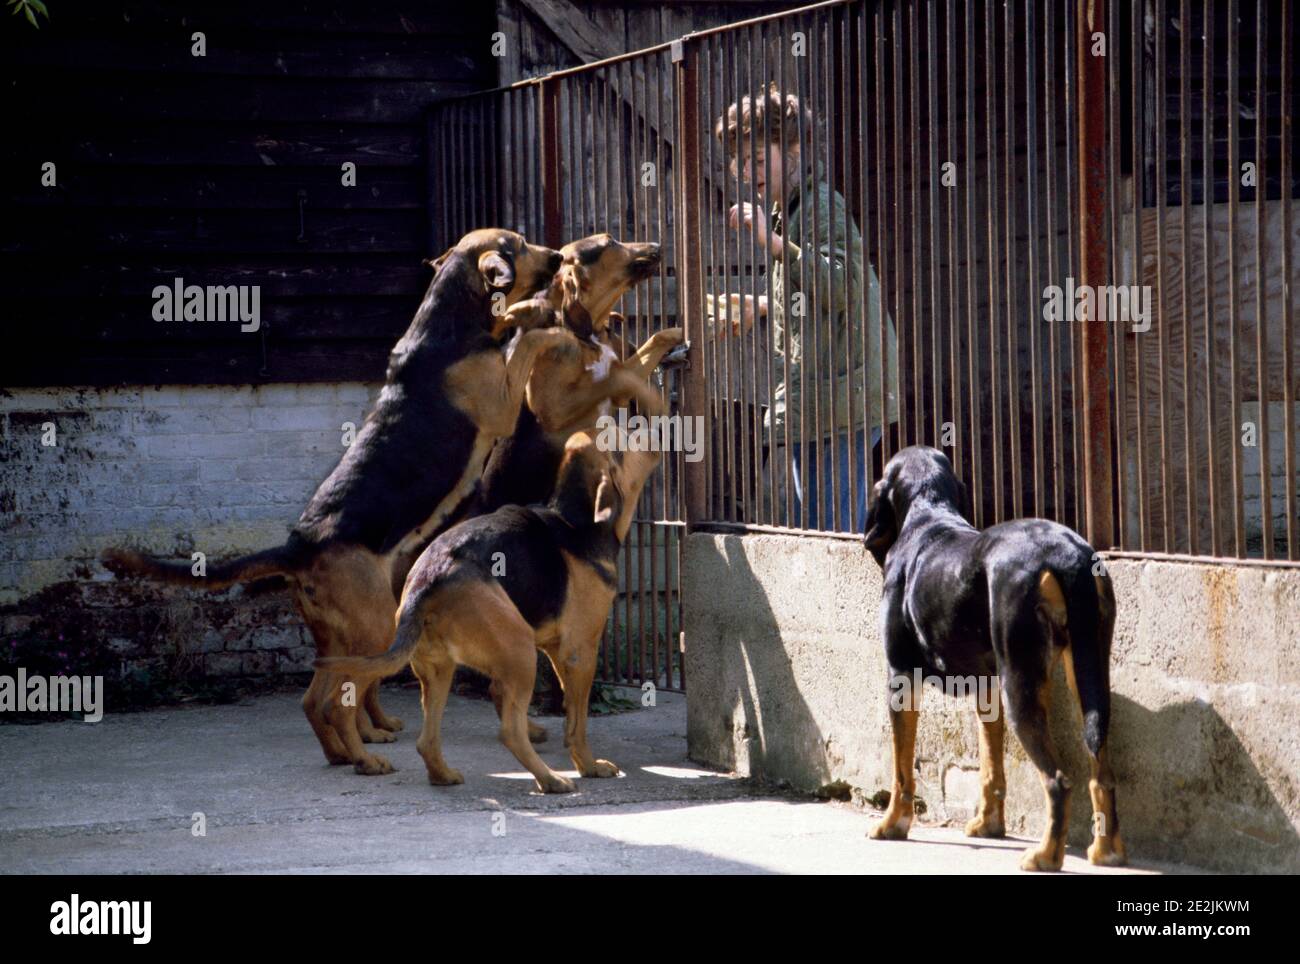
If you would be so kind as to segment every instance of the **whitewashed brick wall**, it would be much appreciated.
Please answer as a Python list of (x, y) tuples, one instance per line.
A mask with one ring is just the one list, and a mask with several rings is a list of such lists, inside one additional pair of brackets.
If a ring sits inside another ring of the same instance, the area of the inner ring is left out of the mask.
[[(186, 556), (195, 549), (215, 558), (266, 548), (282, 542), (312, 492), (342, 455), (343, 423), (360, 425), (379, 385), (349, 383), (250, 387), (186, 386), (114, 389), (17, 389), (0, 391), (4, 460), (0, 468), (0, 607), (4, 608), (3, 632), (27, 631), (40, 622), (39, 606), (24, 605), (57, 587), (75, 586), (85, 606), (114, 607), (114, 582), (96, 561), (102, 548), (125, 543), (168, 556)], [(287, 611), (287, 620), (227, 619), (223, 629), (205, 625), (203, 595), (170, 588), (166, 592), (198, 606), (184, 621), (211, 674), (250, 674), (309, 666), (310, 652), (286, 594), (273, 605)], [(55, 425), (56, 445), (41, 444), (47, 423)], [(267, 648), (293, 654), (282, 660), (262, 656)], [(116, 645), (129, 654), (134, 641), (123, 637)]]

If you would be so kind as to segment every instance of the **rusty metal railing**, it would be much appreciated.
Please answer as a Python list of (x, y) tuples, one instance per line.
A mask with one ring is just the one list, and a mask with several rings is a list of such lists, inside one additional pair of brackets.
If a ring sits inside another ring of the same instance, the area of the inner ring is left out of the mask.
[[(665, 388), (676, 409), (702, 418), (707, 444), (702, 462), (671, 460), (642, 505), (603, 669), (612, 679), (680, 684), (676, 568), (683, 527), (858, 537), (864, 502), (885, 460), (902, 445), (925, 443), (945, 449), (968, 487), (976, 526), (1027, 515), (1053, 517), (1119, 554), (1300, 562), (1296, 496), (1296, 231), (1294, 10), (1275, 0), (1081, 0), (1063, 5), (1025, 0), (835, 0), (690, 35), (665, 45), (436, 106), (429, 119), (434, 248), (492, 220), (555, 244), (599, 230), (665, 244), (663, 273), (624, 305), (631, 343), (660, 326), (683, 324), (693, 348), (684, 377), (670, 375)], [(782, 107), (756, 135), (753, 103), (772, 89)], [(776, 140), (792, 177), (776, 188), (767, 142)], [(770, 223), (768, 233), (730, 223), (747, 205)]]

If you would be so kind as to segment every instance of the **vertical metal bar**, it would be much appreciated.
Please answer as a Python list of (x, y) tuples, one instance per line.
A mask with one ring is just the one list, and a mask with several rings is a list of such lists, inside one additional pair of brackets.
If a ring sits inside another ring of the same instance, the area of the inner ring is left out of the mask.
[(943, 404), (942, 399), (943, 378), (942, 347), (944, 328), (939, 319), (949, 317), (948, 313), (941, 313), (939, 291), (941, 254), (939, 236), (938, 194), (941, 188), (938, 151), (939, 129), (938, 94), (938, 68), (936, 20), (939, 7), (936, 2), (925, 9), (927, 71), (926, 76), (926, 136), (928, 143), (927, 182), (929, 186), (928, 196), (929, 288), (929, 321), (931, 385), (931, 439), (936, 448), (942, 445)]
[[(804, 492), (800, 503), (800, 529), (809, 528), (809, 501), (816, 498), (816, 493), (809, 490), (809, 444), (813, 442), (814, 459), (820, 459), (819, 439), (814, 437), (819, 423), (816, 419), (816, 345), (815, 341), (816, 329), (815, 317), (813, 326), (814, 344), (812, 352), (814, 363), (813, 434), (809, 430), (809, 396), (807, 381), (807, 363), (810, 353), (805, 322), (810, 313), (816, 315), (816, 297), (815, 274), (811, 293), (805, 260), (801, 258), (797, 268), (801, 270), (798, 288), (804, 306), (798, 317), (798, 341), (802, 349), (803, 360), (800, 366), (800, 443), (800, 491)], [(810, 148), (811, 131), (806, 131), (803, 119), (807, 116), (809, 99), (801, 65), (792, 65), (794, 72), (794, 84), (800, 107), (796, 119), (797, 134), (801, 159)], [(810, 237), (807, 225), (807, 205), (801, 196), (800, 207), (800, 247), (806, 251)], [(793, 322), (787, 321), (788, 344), (794, 341)], [(789, 201), (789, 187), (787, 183), (785, 200)], [(803, 29), (802, 17), (797, 23)], [(802, 171), (796, 171), (802, 182)], [(789, 281), (788, 277), (785, 281), (788, 292)], [(791, 300), (787, 294), (787, 305)]]
[[(1057, 190), (1056, 183), (1056, 63), (1055, 50), (1057, 41), (1055, 4), (1046, 4), (1043, 36), (1044, 62), (1044, 121), (1045, 193), (1046, 275), (1048, 284), (1059, 284), (1060, 279), (1056, 233)], [(1050, 518), (1065, 524), (1067, 517), (1063, 503), (1063, 396), (1061, 363), (1060, 324), (1053, 323), (1047, 327), (1049, 368), (1048, 395), (1051, 412), (1052, 462), (1052, 509)], [(1030, 315), (1036, 325), (1042, 311)]]
[(910, 147), (909, 187), (910, 201), (910, 265), (912, 356), (914, 403), (914, 436), (917, 443), (924, 443), (926, 439), (925, 427), (924, 350), (922, 344), (923, 287), (921, 251), (923, 233), (920, 213), (921, 167), (919, 148), (922, 134), (921, 121), (920, 86), (916, 53), (919, 49), (916, 19), (918, 4), (913, 3), (908, 6), (907, 24), (908, 102), (911, 122), (908, 139)]
[[(839, 473), (840, 469), (838, 429), (835, 324), (837, 301), (833, 273), (833, 251), (837, 228), (834, 205), (825, 213), (829, 222), (813, 228), (818, 252), (822, 241), (828, 242), (826, 283), (821, 295), (823, 307), (817, 322), (825, 319), (824, 343), (819, 347), (818, 358), (826, 358), (817, 387), (828, 386), (827, 421), (821, 424), (821, 438), (829, 448), (829, 458), (818, 452), (818, 493), (831, 492), (831, 506), (823, 506), (819, 512), (819, 528), (838, 532), (841, 526)], [(820, 65), (814, 60), (812, 78), (820, 78), (820, 84), (810, 84), (813, 103), (814, 158), (817, 156), (816, 137), (822, 130), (823, 174), (830, 191), (835, 191), (833, 118), (837, 117), (832, 105), (833, 83), (830, 72), (834, 49), (833, 22), (828, 12), (813, 19), (817, 37), (812, 49), (820, 54)], [(828, 488), (825, 476), (828, 463), (831, 477)], [(819, 205), (814, 210), (814, 220), (818, 219)], [(825, 127), (818, 119), (825, 118)]]
[(1296, 82), (1293, 56), (1294, 28), (1292, 20), (1293, 10), (1289, 4), (1282, 4), (1280, 37), (1281, 53), (1280, 86), (1281, 90), (1279, 159), (1280, 167), (1281, 257), (1282, 360), (1285, 498), (1287, 522), (1287, 555), (1290, 560), (1300, 559), (1300, 535), (1297, 531), (1296, 430), (1294, 385), (1295, 369), (1292, 293), (1295, 277), (1292, 267), (1291, 227), (1292, 197), (1293, 100)]
[[(861, 249), (861, 269), (864, 321), (862, 328), (863, 352), (862, 412), (863, 418), (863, 485), (869, 500), (874, 484), (873, 448), (871, 443), (872, 423), (871, 413), (873, 401), (870, 395), (870, 373), (873, 369), (873, 358), (876, 348), (869, 337), (869, 326), (865, 322), (866, 313), (870, 311), (872, 299), (880, 298), (883, 293), (872, 288), (870, 277), (874, 268), (869, 254), (871, 217), (870, 208), (871, 191), (870, 130), (868, 125), (867, 94), (868, 51), (867, 16), (865, 7), (858, 7), (855, 14), (857, 21), (857, 99), (854, 113), (858, 133), (856, 162), (853, 166), (858, 172)], [(882, 436), (887, 430), (888, 422), (882, 406), (880, 414)], [(881, 356), (882, 386), (888, 378), (885, 363)], [(864, 530), (865, 519), (857, 519), (854, 532)], [(883, 304), (879, 304), (882, 335), (885, 327)], [(871, 125), (880, 124), (879, 116), (871, 116)]]
[(1042, 381), (1039, 369), (1041, 361), (1041, 294), (1038, 252), (1038, 130), (1037, 121), (1039, 110), (1036, 55), (1037, 39), (1036, 0), (1025, 0), (1025, 75), (1027, 103), (1026, 115), (1026, 195), (1027, 217), (1027, 322), (1029, 338), (1029, 357), (1033, 485), (1029, 510), (1029, 515), (1044, 516), (1045, 481), (1043, 458)]
[[(766, 350), (764, 364), (766, 372), (768, 422), (769, 426), (767, 456), (769, 504), (769, 522), (774, 525), (782, 524), (780, 492), (776, 465), (778, 448), (774, 422), (775, 393), (773, 367), (775, 358), (774, 347), (774, 334), (771, 322), (771, 314), (774, 309), (772, 282), (774, 263), (770, 254), (765, 260), (765, 283), (768, 308), (768, 318), (762, 329), (766, 332)], [(771, 80), (768, 50), (768, 21), (763, 21), (760, 26), (761, 74), (765, 83)], [(764, 199), (768, 214), (772, 209), (773, 200), (770, 196)], [(779, 95), (784, 97), (784, 92), (778, 84)], [(782, 450), (783, 457), (788, 450)]]
[(911, 436), (908, 425), (909, 404), (906, 379), (902, 362), (908, 329), (904, 323), (904, 295), (906, 288), (904, 281), (905, 257), (903, 246), (904, 231), (903, 148), (904, 135), (903, 108), (903, 80), (902, 65), (905, 53), (903, 48), (901, 0), (894, 0), (891, 61), (894, 97), (892, 124), (890, 134), (893, 144), (892, 184), (893, 190), (894, 228), (893, 242), (896, 246), (894, 296), (895, 306), (894, 317), (900, 361), (900, 370), (898, 382), (899, 426), (899, 448), (919, 440)]
[[(1078, 89), (1076, 49), (1081, 28), (1078, 15), (1079, 6), (1066, 3), (1062, 11), (1066, 27), (1062, 57), (1064, 72), (1063, 94), (1065, 101), (1065, 151), (1064, 166), (1067, 200), (1065, 205), (1066, 231), (1066, 278), (1080, 278), (1075, 246), (1079, 235), (1077, 202), (1080, 171), (1078, 165)], [(1082, 358), (1082, 326), (1072, 323), (1068, 329), (1071, 410), (1070, 465), (1070, 479), (1073, 484), (1072, 527), (1079, 531), (1084, 530), (1085, 470), (1081, 462), (1083, 445)]]
[[(888, 163), (886, 151), (886, 109), (885, 86), (886, 20), (883, 2), (874, 9), (873, 61), (874, 69), (875, 109), (874, 113), (877, 196), (877, 249), (881, 323), (879, 348), (882, 371), (879, 403), (882, 428), (881, 451), (881, 469), (890, 459), (892, 452), (891, 428), (898, 423), (889, 421), (889, 391), (891, 371), (887, 349), (887, 330), (885, 319), (889, 313), (885, 287), (889, 282), (889, 245), (898, 235), (887, 238), (888, 212), (886, 188), (888, 180)], [(901, 405), (899, 385), (895, 383), (895, 405)], [(891, 316), (896, 326), (898, 317), (896, 309)]]
[[(791, 461), (792, 445), (789, 401), (790, 397), (790, 340), (794, 324), (789, 313), (790, 300), (789, 295), (790, 278), (788, 253), (789, 245), (785, 243), (782, 247), (781, 259), (782, 269), (782, 301), (780, 305), (769, 303), (769, 312), (780, 311), (783, 323), (782, 380), (785, 409), (785, 415), (783, 419), (783, 441), (782, 462), (784, 481), (784, 525), (796, 527), (794, 516), (794, 488), (791, 476)], [(778, 87), (783, 98), (788, 96), (788, 81), (786, 68), (788, 44), (783, 39), (778, 42)], [(787, 197), (783, 196), (778, 199), (783, 219), (782, 238), (789, 238), (789, 216), (787, 208)], [(780, 139), (783, 146), (787, 143), (786, 117), (783, 111), (778, 123)], [(774, 336), (769, 318), (769, 344), (774, 348)]]
[(1228, 269), (1229, 277), (1228, 302), (1230, 331), (1229, 356), (1231, 385), (1230, 400), (1232, 419), (1230, 440), (1231, 448), (1233, 534), (1234, 556), (1245, 556), (1244, 531), (1244, 493), (1243, 489), (1241, 447), (1238, 435), (1242, 425), (1241, 379), (1239, 350), (1240, 330), (1239, 281), (1237, 231), (1239, 215), (1240, 167), (1239, 122), (1239, 0), (1229, 0), (1227, 29), (1228, 51), (1228, 164), (1227, 175), (1228, 197)]
[(1256, 355), (1259, 416), (1258, 445), (1260, 472), (1261, 529), (1264, 559), (1274, 559), (1272, 507), (1271, 464), (1269, 438), (1269, 405), (1271, 393), (1267, 347), (1267, 262), (1265, 252), (1267, 179), (1266, 172), (1267, 142), (1265, 48), (1267, 33), (1267, 2), (1256, 0), (1256, 23), (1255, 158), (1256, 162), (1255, 199), (1256, 228), (1254, 277), (1256, 288)]
[(1011, 473), (1013, 517), (1024, 516), (1021, 458), (1019, 351), (1018, 325), (1015, 311), (1018, 255), (1015, 249), (1017, 223), (1013, 184), (1015, 179), (1016, 152), (1015, 137), (1015, 74), (1014, 70), (1015, 28), (1013, 0), (1003, 0), (1005, 30), (1002, 48), (1004, 53), (1005, 131), (1004, 143), (1005, 155), (1004, 180), (1006, 244), (1005, 251), (1006, 284), (1005, 291), (1007, 349), (1008, 427), (1008, 454)]
[[(854, 149), (862, 144), (862, 102), (853, 100), (853, 26), (854, 8), (846, 7), (835, 14), (839, 27), (839, 55), (835, 61), (840, 90), (840, 112), (845, 121), (836, 126), (844, 200), (844, 308), (848, 322), (844, 332), (844, 401), (848, 426), (847, 461), (845, 473), (849, 510), (843, 524), (853, 533), (862, 533), (862, 512), (858, 509), (865, 473), (859, 472), (858, 465), (865, 465), (871, 456), (871, 420), (867, 417), (867, 351), (862, 351), (862, 443), (858, 444), (858, 412), (852, 403), (858, 387), (854, 382), (854, 354), (859, 343), (865, 349), (867, 334), (867, 300), (872, 294), (867, 284), (865, 222), (853, 217), (854, 186), (861, 197), (863, 158), (860, 151), (854, 163)], [(854, 256), (849, 230), (850, 221), (857, 230), (859, 256), (857, 293), (853, 289)], [(861, 331), (861, 340), (855, 340), (856, 329)]]
[[(1145, 3), (1132, 3), (1131, 41), (1132, 61), (1130, 84), (1131, 110), (1132, 192), (1131, 248), (1133, 277), (1129, 279), (1119, 278), (1119, 282), (1140, 285), (1144, 282), (1141, 226), (1145, 179), (1142, 144), (1146, 133), (1144, 122), (1143, 50)], [(1144, 349), (1136, 334), (1130, 336), (1124, 325), (1128, 318), (1115, 320), (1115, 333), (1117, 344), (1132, 345), (1135, 370), (1136, 468), (1136, 487), (1138, 518), (1138, 546), (1144, 550), (1150, 549), (1149, 495), (1146, 476), (1147, 454), (1146, 422), (1147, 396), (1145, 380)]]
[[(714, 457), (709, 460), (710, 468), (707, 476), (708, 494), (709, 518), (722, 518), (723, 488), (720, 472), (725, 468), (726, 452), (723, 436), (726, 424), (721, 406), (724, 397), (721, 367), (722, 344), (715, 333), (706, 344), (710, 375), (708, 382), (710, 393), (705, 410), (710, 430), (708, 434)], [(707, 262), (709, 290), (716, 300), (718, 292), (718, 263), (720, 255), (718, 238), (719, 220), (712, 210), (713, 203), (719, 200), (722, 206), (722, 218), (726, 218), (724, 174), (721, 184), (711, 184), (708, 194), (711, 209), (707, 218), (708, 232)], [(699, 56), (707, 55), (708, 66), (705, 110), (710, 126), (718, 116), (718, 102), (714, 98), (714, 77), (721, 78), (716, 51), (719, 42), (710, 36), (700, 50)], [(726, 148), (710, 135), (707, 139), (707, 172), (716, 172), (726, 165)]]
[[(1154, 138), (1156, 210), (1156, 267), (1155, 310), (1147, 320), (1158, 327), (1158, 362), (1157, 377), (1160, 402), (1160, 474), (1162, 493), (1162, 535), (1160, 546), (1164, 552), (1173, 552), (1176, 540), (1173, 510), (1174, 494), (1172, 465), (1174, 456), (1171, 446), (1171, 423), (1169, 393), (1170, 367), (1170, 327), (1165, 311), (1165, 286), (1164, 279), (1166, 250), (1165, 229), (1168, 165), (1166, 134), (1168, 111), (1166, 86), (1168, 17), (1165, 0), (1156, 0), (1154, 69), (1155, 81)], [(1144, 280), (1139, 260), (1139, 284)]]
[(996, 72), (995, 41), (996, 23), (992, 0), (988, 1), (985, 11), (986, 143), (988, 171), (988, 199), (987, 216), (988, 230), (989, 318), (990, 397), (992, 416), (992, 433), (991, 442), (993, 461), (992, 482), (994, 510), (993, 523), (1005, 521), (1003, 501), (1005, 482), (1002, 455), (1002, 428), (1001, 379), (998, 350), (998, 316), (1001, 304), (998, 289), (999, 262), (996, 141), (997, 119), (996, 92), (999, 88)]
[(1199, 508), (1197, 491), (1194, 377), (1192, 348), (1193, 334), (1191, 306), (1191, 267), (1192, 253), (1190, 212), (1192, 207), (1191, 180), (1190, 88), (1192, 30), (1190, 0), (1179, 0), (1180, 35), (1179, 48), (1180, 185), (1179, 192), (1182, 249), (1179, 265), (1182, 308), (1185, 490), (1186, 523), (1188, 530), (1188, 553), (1198, 554), (1200, 539)]
[(1213, 82), (1214, 0), (1204, 0), (1203, 51), (1203, 116), (1202, 120), (1203, 146), (1203, 221), (1205, 350), (1207, 397), (1208, 489), (1212, 555), (1220, 556), (1222, 551), (1216, 434), (1218, 429), (1217, 394), (1217, 355), (1215, 343), (1214, 306), (1214, 127)]
[(973, 525), (982, 528), (984, 516), (983, 457), (981, 403), (981, 390), (979, 331), (976, 321), (977, 311), (977, 266), (975, 240), (978, 194), (976, 178), (978, 104), (976, 78), (976, 20), (974, 0), (967, 0), (965, 13), (966, 41), (964, 53), (965, 59), (966, 115), (965, 119), (966, 153), (962, 167), (963, 188), (966, 198), (966, 214), (965, 235), (966, 242), (967, 354), (967, 390), (969, 394), (969, 430), (971, 449), (971, 486), (969, 490)]
[[(1079, 241), (1082, 284), (1098, 287), (1106, 283), (1107, 250), (1105, 230), (1106, 204), (1106, 156), (1107, 134), (1103, 106), (1106, 94), (1106, 66), (1103, 59), (1090, 55), (1091, 35), (1105, 24), (1106, 0), (1077, 0), (1076, 63), (1078, 90)], [(1109, 399), (1107, 380), (1107, 327), (1085, 312), (1083, 382), (1085, 422), (1084, 438), (1089, 442), (1085, 463), (1085, 488), (1086, 537), (1096, 550), (1108, 549), (1113, 545), (1111, 445)]]
[[(744, 469), (738, 464), (737, 435), (739, 428), (739, 406), (744, 403), (737, 399), (736, 368), (740, 363), (740, 339), (733, 336), (726, 338), (723, 344), (723, 378), (726, 432), (724, 446), (726, 457), (727, 495), (727, 518), (736, 522), (744, 522), (740, 512), (744, 491), (742, 479), (738, 494), (737, 479)], [(729, 323), (733, 318), (733, 264), (735, 300), (740, 299), (740, 232), (734, 232), (726, 236), (722, 245), (725, 295)], [(721, 104), (739, 103), (740, 95), (738, 79), (734, 78), (735, 64), (734, 35), (727, 33), (721, 37), (723, 74)], [(740, 149), (738, 144), (730, 145), (735, 171), (725, 182), (723, 208), (727, 209), (740, 203)], [(733, 77), (728, 95), (728, 75)]]
[[(1117, 1), (1109, 7), (1106, 49), (1109, 139), (1106, 204), (1108, 234), (1107, 277), (1122, 283), (1123, 228), (1122, 193), (1119, 187), (1122, 168), (1122, 129), (1124, 113), (1121, 97), (1122, 43), (1123, 31), (1120, 6)], [(1112, 413), (1112, 437), (1118, 450), (1114, 461), (1115, 483), (1115, 503), (1117, 507), (1117, 545), (1122, 548), (1134, 548), (1128, 523), (1129, 475), (1128, 391), (1129, 387), (1126, 342), (1118, 321), (1099, 311), (1099, 320), (1111, 328), (1112, 346), (1109, 361), (1112, 367), (1115, 403)]]
[[(755, 307), (755, 325), (747, 332), (743, 332), (740, 341), (742, 348), (748, 343), (749, 366), (747, 374), (742, 365), (742, 385), (748, 373), (748, 383), (742, 393), (744, 435), (749, 451), (743, 461), (746, 481), (752, 478), (751, 497), (746, 499), (746, 513), (748, 520), (758, 523), (763, 521), (762, 473), (761, 469), (762, 431), (760, 407), (758, 403), (758, 334), (760, 329), (757, 317), (758, 292), (759, 246), (756, 235), (749, 231), (749, 273), (747, 291), (743, 296)], [(751, 96), (757, 97), (761, 94), (754, 82), (754, 66), (753, 27), (745, 31), (745, 85)], [(756, 209), (761, 210), (753, 176), (757, 169), (758, 146), (756, 137), (750, 137), (749, 153), (751, 176), (748, 183), (748, 201)]]
[[(814, 427), (811, 439), (802, 437), (805, 459), (816, 466), (816, 484), (804, 489), (807, 498), (815, 508), (818, 529), (827, 530), (827, 509), (821, 496), (826, 487), (826, 467), (825, 446), (828, 440), (826, 418), (822, 403), (822, 389), (828, 374), (823, 369), (823, 334), (823, 316), (829, 313), (831, 299), (820, 284), (818, 265), (815, 260), (810, 272), (803, 269), (805, 259), (800, 257), (800, 267), (808, 286), (800, 289), (809, 292), (808, 302), (811, 307), (812, 344), (811, 353), (813, 365), (812, 384)], [(814, 91), (818, 78), (818, 55), (821, 45), (819, 35), (810, 40), (806, 79), (801, 72), (802, 83), (799, 98), (802, 114), (810, 117), (809, 141), (805, 142), (810, 153), (808, 168), (815, 171), (818, 160), (820, 122), (815, 108), (816, 98)], [(801, 189), (800, 207), (801, 221), (811, 220), (811, 233), (801, 229), (801, 246), (805, 252), (810, 250), (817, 254), (823, 227), (816, 202), (807, 218), (810, 199)], [(806, 34), (815, 34), (816, 20), (814, 15), (806, 26)], [(809, 354), (808, 342), (803, 340), (805, 364)], [(807, 391), (801, 395), (806, 407)], [(809, 176), (815, 181), (816, 173)], [(812, 455), (806, 454), (811, 446)]]
[[(707, 345), (703, 308), (703, 265), (700, 248), (701, 204), (698, 44), (684, 39), (674, 46), (673, 57), (676, 66), (677, 104), (678, 118), (675, 153), (677, 250), (678, 304), (688, 339), (698, 346)], [(688, 526), (694, 526), (706, 520), (705, 479), (710, 460), (702, 459), (685, 465), (685, 520)], [(690, 357), (687, 362), (682, 410), (685, 417), (705, 414), (705, 370), (702, 358)]]
[[(962, 442), (961, 419), (959, 363), (960, 298), (958, 282), (958, 266), (960, 237), (958, 227), (958, 190), (955, 184), (947, 190), (948, 233), (949, 287), (949, 310), (946, 316), (949, 342), (949, 414), (954, 427), (953, 462), (959, 477), (964, 480), (968, 478), (964, 457), (965, 449)], [(957, 139), (957, 89), (956, 0), (947, 0), (945, 26), (947, 162), (958, 166)], [(959, 163), (963, 176), (970, 158)], [(969, 382), (967, 392), (973, 392), (976, 384)]]

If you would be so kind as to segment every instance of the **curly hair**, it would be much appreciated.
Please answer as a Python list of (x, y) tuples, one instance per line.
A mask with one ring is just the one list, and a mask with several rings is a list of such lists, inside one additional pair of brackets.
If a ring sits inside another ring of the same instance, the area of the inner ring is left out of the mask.
[(779, 144), (788, 157), (801, 147), (801, 137), (804, 142), (810, 140), (813, 122), (812, 113), (801, 105), (796, 95), (782, 93), (775, 83), (771, 83), (763, 92), (755, 96), (746, 95), (728, 107), (726, 114), (717, 121), (713, 132), (733, 159), (742, 149), (747, 150), (748, 139), (756, 133), (761, 144)]

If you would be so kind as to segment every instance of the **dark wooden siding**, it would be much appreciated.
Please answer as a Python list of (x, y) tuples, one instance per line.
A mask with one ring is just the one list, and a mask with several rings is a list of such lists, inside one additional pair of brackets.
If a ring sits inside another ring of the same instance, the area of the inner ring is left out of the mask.
[[(6, 351), (0, 353), (0, 384), (229, 383), (380, 378), (388, 349), (405, 326), (427, 281), (428, 225), (423, 108), (441, 97), (493, 85), (497, 75), (489, 50), (496, 17), (491, 4), (432, 2), (206, 2), (86, 2), (59, 0), (38, 32), (14, 16), (0, 21), (6, 135), (0, 153), (7, 194), (0, 230)], [(233, 323), (153, 321), (151, 289), (178, 277), (197, 285), (260, 284), (262, 331), (244, 334)], [(56, 163), (58, 187), (41, 187), (41, 164)], [(357, 186), (341, 186), (341, 164), (357, 163)], [(206, 34), (207, 57), (191, 57), (191, 34)]]

